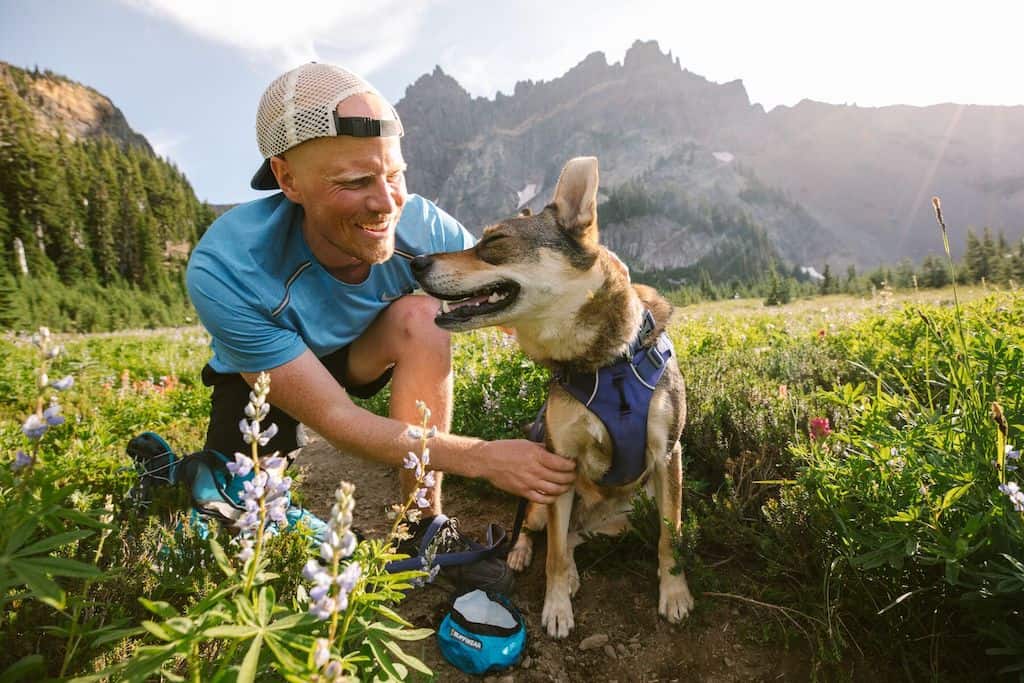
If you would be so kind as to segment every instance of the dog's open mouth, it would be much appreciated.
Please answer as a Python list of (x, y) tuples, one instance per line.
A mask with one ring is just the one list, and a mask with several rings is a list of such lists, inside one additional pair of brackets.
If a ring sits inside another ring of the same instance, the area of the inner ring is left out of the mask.
[(441, 307), (435, 319), (436, 324), (443, 327), (460, 323), (476, 317), (492, 314), (507, 308), (516, 301), (521, 287), (516, 282), (504, 281), (489, 285), (472, 293), (455, 295), (431, 293), (436, 297), (442, 299)]

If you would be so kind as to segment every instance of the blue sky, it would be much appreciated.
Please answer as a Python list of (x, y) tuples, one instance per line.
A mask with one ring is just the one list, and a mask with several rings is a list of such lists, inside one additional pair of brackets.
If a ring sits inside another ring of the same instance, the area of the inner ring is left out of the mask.
[(766, 2), (659, 0), (632, 3), (507, 0), (500, 3), (447, 0), (309, 1), (211, 0), (0, 0), (0, 59), (24, 67), (48, 68), (91, 86), (110, 97), (159, 153), (183, 168), (201, 198), (222, 204), (261, 196), (247, 187), (249, 178), (261, 160), (254, 139), (255, 107), (264, 88), (277, 74), (310, 59), (344, 65), (366, 76), (392, 101), (399, 100), (410, 83), (439, 64), (474, 95), (492, 97), (497, 91), (510, 92), (517, 80), (556, 78), (593, 51), (603, 51), (610, 62), (618, 61), (635, 39), (655, 39), (688, 69), (719, 83), (741, 77), (752, 100), (766, 106), (791, 105), (803, 98), (871, 106), (900, 103), (924, 105), (950, 101), (977, 104), (1024, 104), (1020, 73), (1024, 50), (1018, 35), (1024, 13), (1020, 2), (986, 1), (861, 0), (857, 3), (799, 0)]

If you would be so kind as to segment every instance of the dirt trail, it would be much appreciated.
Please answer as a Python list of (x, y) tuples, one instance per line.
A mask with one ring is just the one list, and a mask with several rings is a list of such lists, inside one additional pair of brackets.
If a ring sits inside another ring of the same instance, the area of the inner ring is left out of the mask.
[[(532, 566), (519, 577), (512, 599), (527, 620), (527, 653), (519, 667), (488, 677), (493, 681), (700, 681), (719, 682), (762, 681), (801, 681), (810, 679), (808, 654), (750, 642), (772, 617), (754, 607), (698, 596), (698, 610), (685, 622), (675, 627), (657, 616), (656, 557), (652, 554), (647, 572), (640, 576), (613, 562), (592, 561), (590, 566), (579, 565), (582, 585), (573, 602), (577, 627), (566, 640), (548, 638), (540, 623), (544, 589), (544, 543), (540, 541)], [(339, 479), (356, 484), (355, 525), (367, 534), (379, 537), (386, 532), (385, 508), (398, 498), (397, 474), (387, 467), (340, 453), (315, 435), (296, 463), (308, 471), (301, 488), (307, 506), (316, 514), (327, 515)], [(463, 530), (476, 539), (482, 539), (488, 522), (495, 521), (511, 527), (516, 502), (499, 492), (480, 494), (477, 487), (451, 479), (445, 482), (445, 514), (459, 518)], [(417, 626), (438, 627), (451, 593), (439, 585), (429, 585), (413, 591), (397, 610)], [(409, 650), (422, 658), (436, 673), (439, 681), (475, 681), (481, 679), (461, 673), (442, 658), (432, 636)], [(594, 636), (607, 636), (607, 644), (581, 651), (581, 641)]]

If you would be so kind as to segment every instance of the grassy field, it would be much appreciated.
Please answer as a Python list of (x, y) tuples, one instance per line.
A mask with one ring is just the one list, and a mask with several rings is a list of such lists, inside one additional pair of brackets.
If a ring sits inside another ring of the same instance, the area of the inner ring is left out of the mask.
[[(873, 662), (901, 678), (951, 680), (1019, 675), (1024, 663), (1024, 500), (1013, 497), (1024, 416), (1024, 295), (980, 289), (960, 290), (960, 312), (950, 289), (859, 298), (830, 296), (769, 308), (751, 299), (678, 308), (670, 331), (688, 387), (689, 419), (684, 435), (688, 522), (677, 548), (696, 592), (740, 594), (786, 613), (763, 637), (783, 646), (795, 638), (810, 644), (811, 670), (840, 680), (852, 660)], [(48, 361), (28, 338), (7, 336), (0, 344), (0, 459), (0, 639), (5, 641), (0, 664), (15, 680), (34, 671), (65, 679), (122, 663), (117, 675), (139, 681), (159, 670), (203, 680), (273, 678), (314, 670), (315, 639), (327, 636), (325, 624), (304, 616), (307, 597), (299, 575), (307, 553), (296, 533), (270, 539), (262, 560), (278, 575), (231, 588), (230, 599), (218, 595), (249, 567), (218, 556), (217, 548), (167, 519), (183, 494), (169, 490), (145, 516), (127, 498), (136, 476), (123, 452), (129, 437), (154, 429), (185, 451), (201, 445), (208, 392), (198, 379), (209, 341), (201, 329), (54, 337), (64, 350)], [(523, 358), (504, 334), (489, 331), (456, 337), (456, 432), (490, 438), (517, 436), (542, 402), (548, 375)], [(341, 665), (357, 675), (382, 656), (400, 673), (416, 666), (375, 646), (392, 641), (371, 629), (358, 638), (330, 642)], [(70, 374), (75, 385), (58, 395), (65, 422), (30, 442), (22, 429), (28, 414), (58, 393), (38, 385), (43, 362), (50, 382)], [(258, 606), (276, 598), (268, 612), (285, 623), (281, 652), (242, 628), (247, 600)], [(633, 544), (649, 544), (659, 523), (648, 506), (637, 504)], [(402, 630), (387, 612), (359, 612), (360, 618)], [(375, 554), (361, 545), (356, 554), (372, 579)], [(383, 412), (386, 394), (366, 404)], [(221, 614), (215, 624), (197, 610)], [(28, 467), (10, 467), (35, 455)], [(369, 610), (370, 599), (350, 609)]]

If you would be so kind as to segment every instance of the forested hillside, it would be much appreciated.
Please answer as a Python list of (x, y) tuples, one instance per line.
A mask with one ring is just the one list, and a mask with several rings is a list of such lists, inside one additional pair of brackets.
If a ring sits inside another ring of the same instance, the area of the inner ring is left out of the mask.
[(147, 142), (128, 127), (120, 112), (103, 95), (49, 72), (26, 71), (0, 63), (0, 227), (0, 328), (19, 328), (41, 324), (83, 331), (180, 323), (190, 314), (182, 275), (190, 250), (214, 217), (212, 209), (196, 197), (186, 177), (174, 165), (154, 155)]

